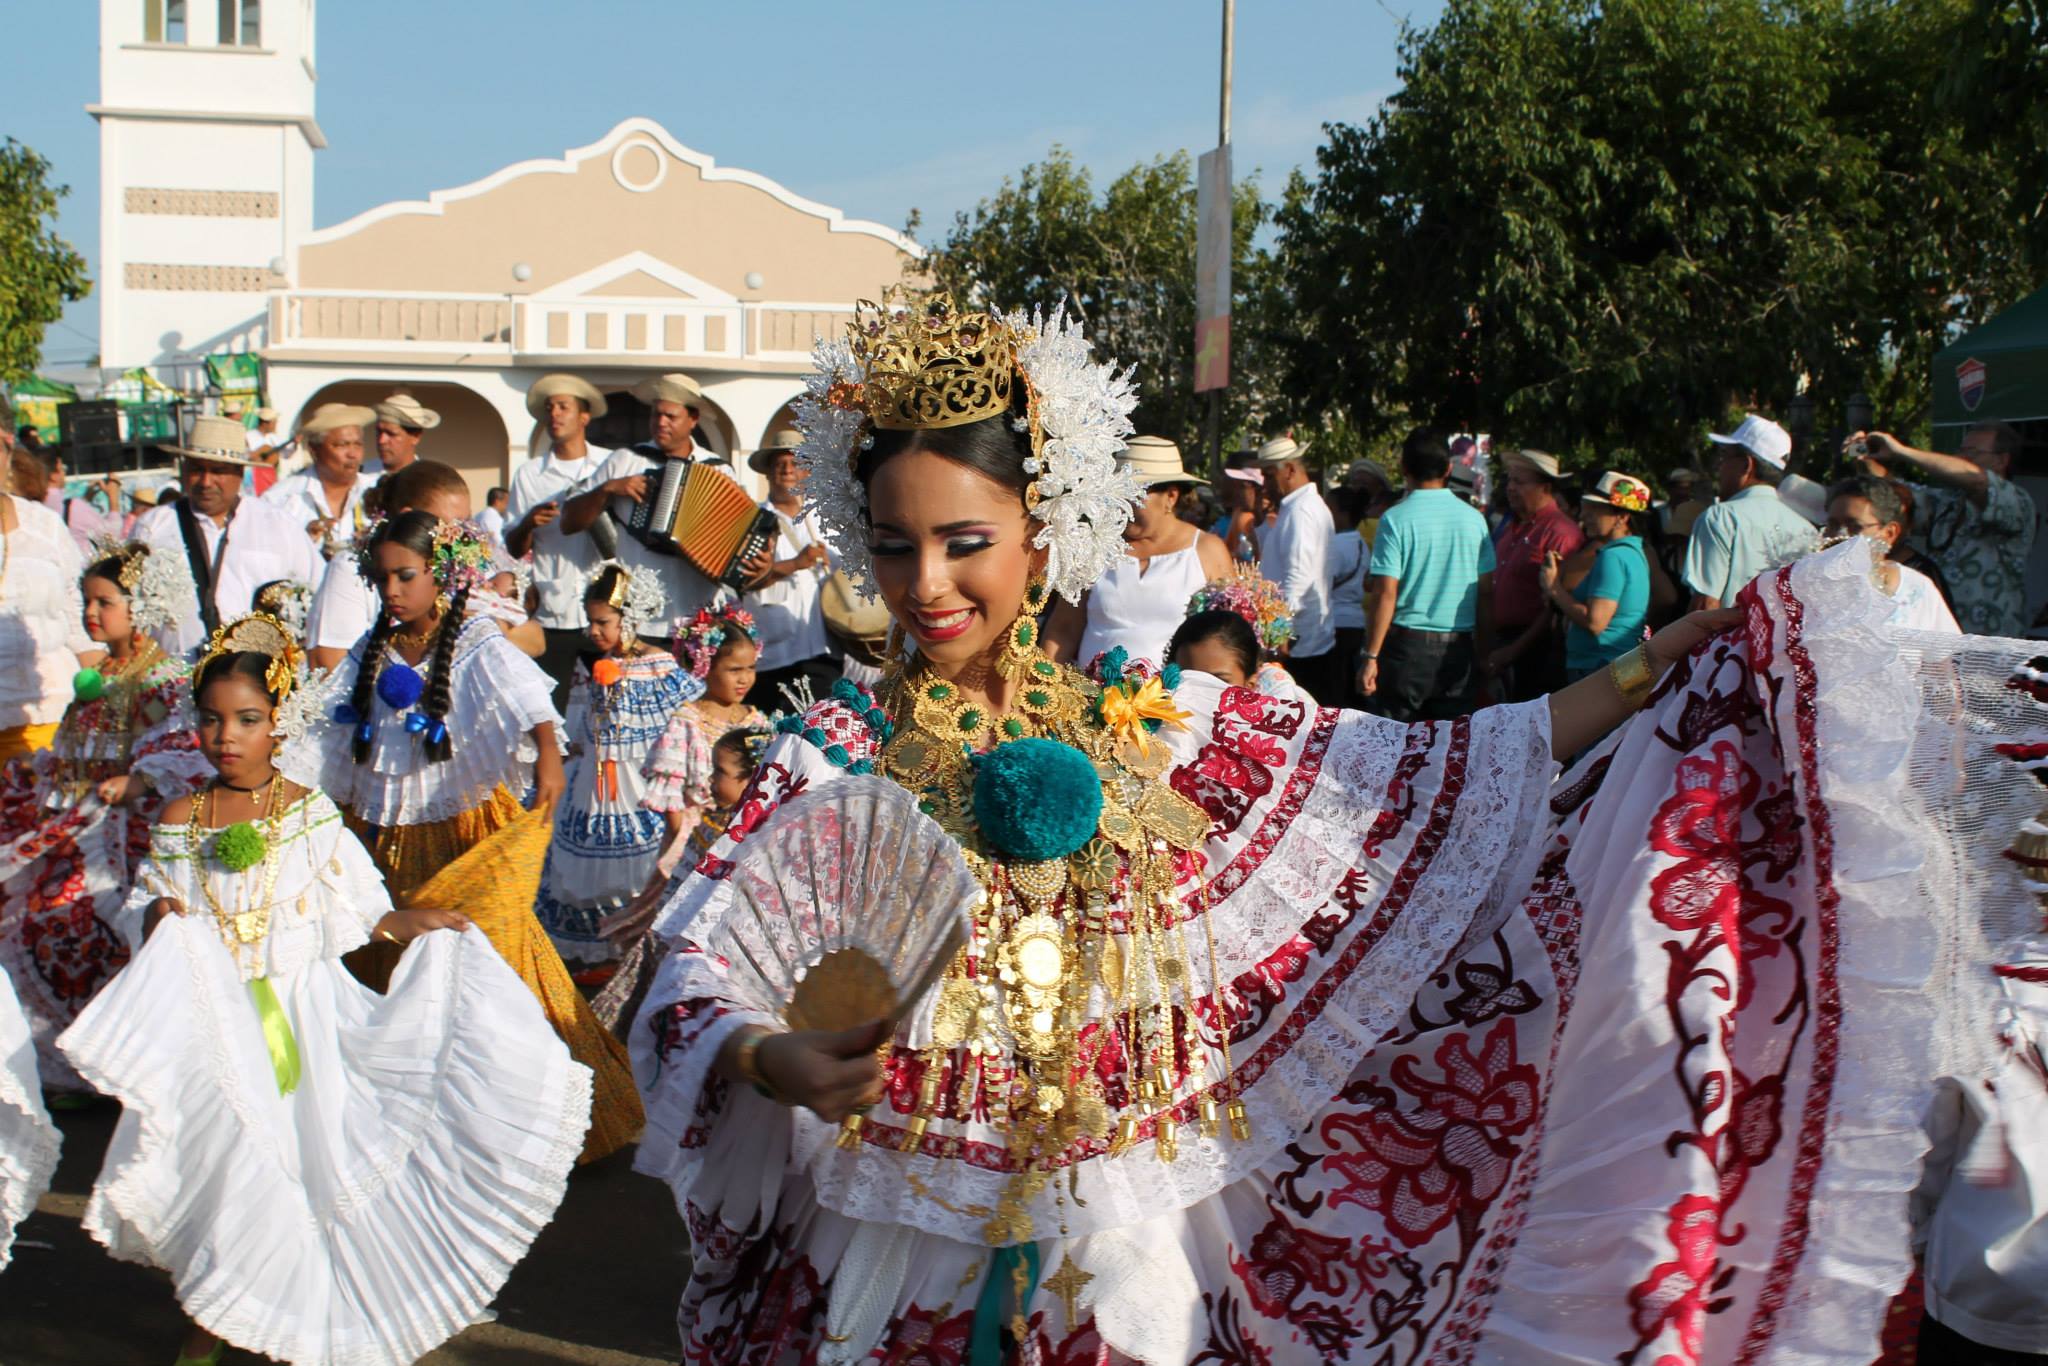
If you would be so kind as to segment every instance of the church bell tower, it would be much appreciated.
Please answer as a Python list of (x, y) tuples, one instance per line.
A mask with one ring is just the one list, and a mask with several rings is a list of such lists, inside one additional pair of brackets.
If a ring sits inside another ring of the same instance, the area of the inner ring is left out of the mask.
[(102, 364), (119, 368), (152, 364), (187, 382), (209, 353), (258, 350), (264, 344), (269, 293), (289, 278), (294, 247), (312, 228), (314, 152), (326, 144), (315, 118), (315, 0), (100, 0), (100, 99), (86, 109), (100, 124), (101, 180), (99, 281)]

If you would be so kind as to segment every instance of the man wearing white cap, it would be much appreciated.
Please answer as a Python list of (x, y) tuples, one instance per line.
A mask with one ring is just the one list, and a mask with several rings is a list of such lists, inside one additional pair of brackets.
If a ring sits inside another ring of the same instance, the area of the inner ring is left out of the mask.
[[(694, 442), (703, 392), (689, 375), (669, 372), (635, 387), (634, 395), (649, 405), (650, 441), (614, 451), (584, 479), (562, 510), (563, 533), (572, 536), (588, 531), (607, 510), (617, 529), (617, 556), (632, 572), (652, 571), (664, 590), (667, 619), (687, 619), (712, 602), (719, 590), (685, 559), (665, 546), (648, 545), (626, 529), (635, 504), (652, 495), (654, 482), (666, 461), (727, 464), (724, 458)], [(642, 637), (661, 644), (663, 632), (648, 632)]]
[(374, 407), (377, 456), (364, 464), (365, 471), (373, 476), (398, 472), (418, 460), (418, 447), (424, 432), (437, 426), (441, 418), (436, 411), (426, 407), (410, 394), (402, 391), (392, 394)]
[(1288, 436), (1265, 442), (1258, 451), (1258, 464), (1264, 476), (1268, 498), (1279, 508), (1273, 529), (1263, 538), (1260, 567), (1263, 577), (1278, 584), (1292, 614), (1297, 635), (1286, 665), (1299, 684), (1323, 706), (1341, 705), (1346, 691), (1334, 650), (1335, 628), (1331, 605), (1330, 546), (1335, 533), (1333, 519), (1306, 468), (1303, 448)]
[(1709, 439), (1721, 448), (1714, 475), (1721, 500), (1703, 512), (1693, 526), (1684, 565), (1683, 580), (1692, 593), (1694, 610), (1732, 606), (1739, 592), (1762, 573), (1818, 548), (1816, 527), (1781, 499), (1778, 491), (1792, 447), (1790, 435), (1775, 422), (1749, 414), (1731, 435), (1712, 434)]
[(154, 508), (136, 519), (133, 536), (153, 547), (186, 558), (200, 592), (190, 611), (161, 637), (161, 643), (173, 653), (186, 654), (204, 644), (214, 626), (249, 612), (257, 588), (279, 579), (311, 584), (318, 580), (322, 562), (302, 522), (291, 512), (242, 495), (243, 474), (253, 465), (239, 420), (205, 415), (196, 419), (186, 444), (163, 448), (180, 457), (181, 497), (171, 506)]
[(557, 373), (540, 377), (526, 395), (528, 411), (548, 428), (549, 450), (540, 458), (525, 462), (512, 476), (507, 513), (506, 547), (514, 558), (532, 554), (537, 605), (535, 616), (544, 630), (548, 647), (538, 662), (556, 683), (554, 701), (558, 710), (564, 708), (576, 661), (585, 644), (582, 596), (584, 583), (602, 558), (588, 536), (566, 535), (560, 521), (565, 497), (599, 468), (612, 452), (592, 448), (586, 439), (589, 422), (607, 411), (604, 397), (594, 386), (576, 376)]
[(308, 470), (280, 479), (264, 497), (264, 502), (294, 514), (326, 559), (351, 542), (367, 521), (362, 505), (363, 494), (375, 484), (375, 477), (362, 472), (364, 433), (374, 416), (369, 408), (339, 403), (321, 404), (301, 425), (298, 436), (312, 458)]

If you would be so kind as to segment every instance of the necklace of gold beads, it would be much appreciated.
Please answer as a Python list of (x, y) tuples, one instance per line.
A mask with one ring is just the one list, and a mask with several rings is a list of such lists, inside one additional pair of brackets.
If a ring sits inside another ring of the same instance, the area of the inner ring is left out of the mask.
[[(1181, 1125), (1194, 1123), (1203, 1138), (1220, 1138), (1225, 1123), (1239, 1142), (1249, 1137), (1249, 1118), (1235, 1092), (1226, 1021), (1219, 1006), (1201, 1000), (1187, 926), (1198, 915), (1207, 950), (1209, 991), (1220, 991), (1204, 885), (1196, 891), (1193, 917), (1175, 890), (1184, 874), (1200, 878), (1199, 850), (1209, 834), (1209, 817), (1163, 781), (1170, 759), (1164, 744), (1140, 745), (1097, 719), (1098, 683), (1042, 654), (1029, 610), (1012, 627), (996, 669), (1014, 685), (1012, 710), (996, 713), (914, 659), (883, 680), (880, 698), (899, 726), (880, 756), (883, 772), (919, 796), (921, 808), (959, 842), (984, 894), (970, 936), (941, 983), (905, 1149), (946, 1155), (957, 1141), (927, 1136), (932, 1120), (987, 1115), (1007, 1136), (1013, 1174), (983, 1230), (991, 1245), (1031, 1239), (1030, 1202), (1064, 1161), (1098, 1152), (1125, 1152), (1149, 1136), (1159, 1161), (1177, 1160)], [(975, 823), (972, 798), (975, 756), (998, 743), (1030, 737), (1057, 739), (1088, 756), (1103, 787), (1095, 835), (1069, 857), (1031, 862), (999, 856)], [(1209, 1086), (1209, 1047), (1201, 1033), (1206, 1019), (1218, 1038), (1222, 1077)], [(858, 1115), (842, 1125), (841, 1146), (864, 1142)]]
[(210, 829), (217, 783), (210, 783), (194, 802), (192, 814), (187, 826), (187, 849), (193, 861), (194, 876), (224, 943), (240, 962), (253, 962), (270, 928), (273, 898), (281, 860), (278, 851), (282, 821), (280, 798), (284, 783), (280, 774), (272, 773), (259, 823), (266, 844), (261, 860), (261, 893), (241, 911), (229, 911), (218, 899), (202, 855), (205, 836)]
[[(129, 659), (103, 672), (105, 687), (95, 702), (81, 705), (77, 714), (83, 720), (69, 741), (74, 747), (63, 787), (74, 800), (101, 779), (127, 772), (137, 729), (134, 716), (135, 700), (151, 668), (167, 656), (154, 639), (138, 633), (137, 643)], [(97, 740), (103, 735), (116, 739), (119, 752), (112, 756), (100, 756)]]

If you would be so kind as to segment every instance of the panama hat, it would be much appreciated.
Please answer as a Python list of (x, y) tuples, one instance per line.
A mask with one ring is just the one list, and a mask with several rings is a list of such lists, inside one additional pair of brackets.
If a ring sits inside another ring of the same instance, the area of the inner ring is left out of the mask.
[(437, 427), (441, 416), (434, 410), (427, 408), (411, 395), (402, 391), (392, 394), (374, 407), (375, 420), (391, 422), (401, 427), (422, 430)]
[(1306, 447), (1301, 445), (1290, 437), (1283, 436), (1265, 442), (1257, 451), (1256, 462), (1260, 467), (1271, 467), (1305, 459)]
[(785, 429), (768, 436), (762, 447), (747, 455), (747, 466), (756, 473), (768, 474), (776, 456), (783, 451), (795, 451), (801, 444), (802, 438), (800, 433), (793, 429)]
[(680, 372), (669, 372), (642, 382), (634, 387), (631, 394), (643, 403), (672, 402), (694, 409), (701, 405), (703, 398), (702, 389), (693, 378)]
[(1532, 469), (1548, 481), (1557, 482), (1562, 478), (1559, 464), (1555, 456), (1539, 450), (1525, 448), (1509, 452), (1504, 457), (1504, 465), (1520, 464)]
[(211, 462), (250, 467), (260, 463), (250, 458), (244, 426), (237, 418), (224, 416), (208, 415), (195, 418), (190, 436), (184, 444), (166, 444), (158, 448), (177, 456)]
[(1650, 502), (1650, 489), (1643, 482), (1629, 475), (1610, 470), (1603, 472), (1595, 487), (1581, 496), (1581, 501), (1603, 505), (1627, 512), (1642, 512), (1648, 509)]
[(1206, 481), (1185, 471), (1180, 450), (1174, 442), (1160, 436), (1140, 435), (1132, 438), (1126, 444), (1125, 457), (1131, 472), (1149, 487), (1198, 485)]
[(357, 405), (337, 403), (321, 404), (300, 423), (299, 432), (300, 437), (318, 437), (343, 427), (354, 426), (360, 429), (372, 426), (377, 416), (373, 409)]
[(579, 377), (564, 373), (550, 373), (535, 381), (526, 396), (526, 405), (531, 415), (537, 419), (545, 418), (547, 401), (553, 396), (563, 394), (582, 400), (593, 418), (602, 417), (607, 411), (607, 405), (602, 393), (589, 383)]

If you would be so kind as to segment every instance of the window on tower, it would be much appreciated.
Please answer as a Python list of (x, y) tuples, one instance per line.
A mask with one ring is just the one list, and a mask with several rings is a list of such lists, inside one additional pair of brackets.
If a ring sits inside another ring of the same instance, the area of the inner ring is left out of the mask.
[(183, 44), (187, 41), (185, 0), (144, 0), (144, 38), (147, 42)]
[(219, 42), (225, 46), (260, 47), (261, 43), (260, 0), (218, 0)]

